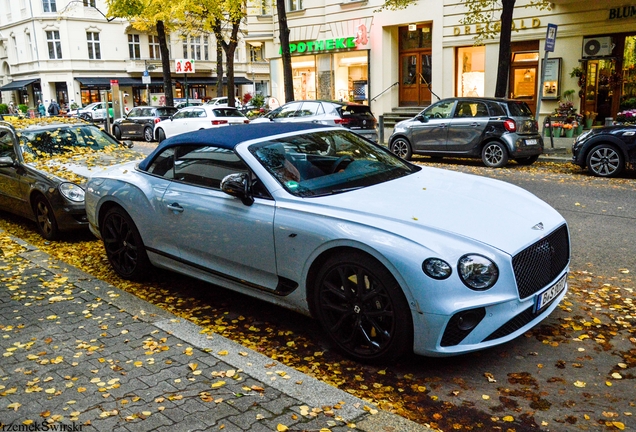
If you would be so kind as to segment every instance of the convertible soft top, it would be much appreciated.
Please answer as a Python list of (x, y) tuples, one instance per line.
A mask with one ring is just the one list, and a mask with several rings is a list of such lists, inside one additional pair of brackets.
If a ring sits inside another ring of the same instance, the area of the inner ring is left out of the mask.
[(262, 123), (238, 125), (205, 129), (177, 135), (165, 140), (157, 146), (155, 150), (139, 164), (139, 169), (146, 170), (150, 163), (158, 153), (169, 147), (188, 145), (198, 145), (205, 143), (227, 149), (232, 149), (237, 145), (243, 142), (264, 137), (284, 134), (307, 130), (318, 129), (328, 127), (324, 125), (309, 123), (270, 123)]

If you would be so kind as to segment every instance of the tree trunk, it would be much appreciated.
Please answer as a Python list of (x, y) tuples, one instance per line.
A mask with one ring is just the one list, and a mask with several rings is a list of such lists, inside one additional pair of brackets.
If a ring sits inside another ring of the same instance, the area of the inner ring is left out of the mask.
[(216, 55), (217, 88), (216, 92), (218, 98), (224, 95), (223, 88), (223, 74), (224, 76), (223, 58), (224, 50), (223, 45), (223, 41), (220, 22), (219, 24), (218, 22), (214, 25), (213, 30), (216, 41)]
[(285, 102), (289, 102), (294, 100), (293, 85), (293, 79), (291, 63), (291, 54), (289, 46), (289, 36), (290, 32), (287, 21), (285, 3), (283, 0), (279, 0), (277, 3), (277, 9), (279, 24), (280, 42), (282, 53), (283, 72), (284, 86)]
[[(163, 21), (157, 21), (156, 25), (160, 48), (162, 68), (164, 92), (166, 102), (166, 106), (174, 106), (170, 65), (169, 50), (167, 44), (164, 24)], [(149, 99), (148, 103), (150, 103)]]
[(226, 54), (227, 76), (228, 98), (228, 107), (235, 107), (235, 97), (234, 72), (234, 55), (238, 42), (238, 33), (240, 25), (240, 20), (232, 23), (232, 31), (229, 43), (222, 43)]
[(514, 8), (516, 0), (502, 0), (501, 28), (499, 50), (499, 64), (495, 92), (495, 97), (506, 98), (508, 91), (508, 81), (510, 72), (511, 58), (511, 36)]

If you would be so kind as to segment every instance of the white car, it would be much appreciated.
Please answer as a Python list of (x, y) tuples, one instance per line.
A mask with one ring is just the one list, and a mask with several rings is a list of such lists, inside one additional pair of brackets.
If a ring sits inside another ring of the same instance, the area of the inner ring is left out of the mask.
[[(95, 102), (77, 110), (77, 117), (81, 118), (87, 121), (102, 121), (105, 119), (106, 111), (104, 102)], [(113, 106), (112, 102), (108, 102), (109, 116), (112, 120), (114, 118), (113, 111)]]
[[(206, 102), (206, 105), (211, 105), (219, 107), (224, 107), (228, 106), (228, 97), (216, 97)], [(238, 98), (235, 98), (235, 107), (237, 108), (241, 108), (242, 104)]]
[(235, 108), (227, 107), (221, 107), (209, 105), (184, 107), (170, 118), (163, 120), (155, 124), (154, 131), (155, 138), (160, 142), (167, 138), (184, 133), (198, 130), (237, 124), (244, 124), (249, 123), (249, 119)]

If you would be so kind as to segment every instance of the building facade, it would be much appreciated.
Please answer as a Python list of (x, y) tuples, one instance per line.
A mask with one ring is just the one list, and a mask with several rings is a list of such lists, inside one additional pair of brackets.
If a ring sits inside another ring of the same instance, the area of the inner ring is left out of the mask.
[[(47, 105), (55, 98), (62, 106), (75, 104), (82, 106), (107, 98), (116, 103), (115, 113), (117, 117), (131, 107), (143, 103), (158, 104), (157, 95), (163, 94), (163, 81), (157, 34), (139, 32), (123, 19), (107, 20), (104, 15), (107, 8), (104, 0), (0, 0), (0, 93), (3, 103), (24, 104), (32, 108), (41, 100)], [(178, 34), (168, 36), (174, 99), (204, 99), (216, 96), (216, 39), (210, 34), (193, 36)], [(269, 65), (259, 54), (259, 50), (252, 49), (241, 39), (235, 55), (235, 95), (241, 98), (244, 93), (256, 93), (269, 94)], [(177, 59), (194, 60), (195, 74), (181, 74), (176, 69)]]

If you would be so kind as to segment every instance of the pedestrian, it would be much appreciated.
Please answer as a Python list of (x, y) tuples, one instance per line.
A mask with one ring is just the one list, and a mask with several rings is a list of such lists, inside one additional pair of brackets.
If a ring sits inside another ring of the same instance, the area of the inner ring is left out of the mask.
[(8, 109), (8, 113), (11, 114), (16, 114), (16, 110), (13, 102), (10, 102)]
[(55, 99), (52, 99), (51, 103), (48, 108), (48, 112), (50, 116), (55, 116), (59, 115), (60, 111), (60, 107), (56, 101)]
[(43, 104), (41, 100), (38, 100), (38, 104), (37, 109), (40, 117), (45, 117), (46, 115), (46, 108), (44, 104)]

